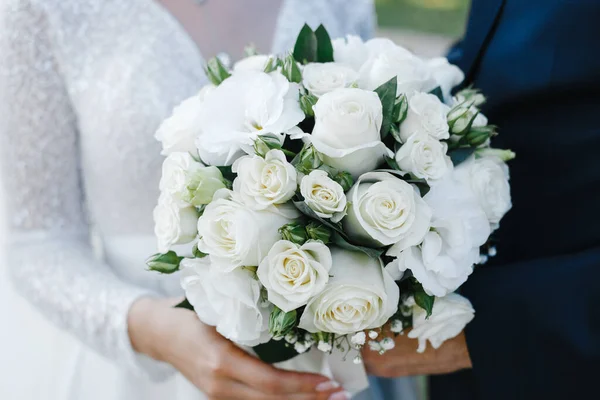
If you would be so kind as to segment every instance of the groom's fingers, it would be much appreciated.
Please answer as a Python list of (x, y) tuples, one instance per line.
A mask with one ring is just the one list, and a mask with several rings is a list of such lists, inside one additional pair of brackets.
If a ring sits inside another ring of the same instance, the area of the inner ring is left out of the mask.
[(286, 371), (280, 370), (263, 362), (239, 349), (236, 348), (236, 354), (231, 354), (235, 364), (231, 366), (231, 373), (234, 378), (262, 392), (272, 394), (294, 394), (307, 393), (317, 394), (320, 392), (332, 392), (334, 388), (335, 384), (327, 384), (329, 379), (321, 375)]

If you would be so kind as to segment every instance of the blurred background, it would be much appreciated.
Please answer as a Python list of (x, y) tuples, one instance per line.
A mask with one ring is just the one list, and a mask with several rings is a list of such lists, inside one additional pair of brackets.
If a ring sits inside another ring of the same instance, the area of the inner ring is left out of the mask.
[[(378, 36), (385, 36), (421, 55), (432, 57), (445, 54), (450, 45), (463, 35), (470, 0), (376, 0), (379, 25)], [(26, 374), (28, 366), (32, 360), (22, 355), (31, 354), (36, 362), (50, 365), (61, 360), (49, 360), (45, 354), (43, 340), (31, 340), (39, 332), (48, 332), (49, 327), (24, 300), (14, 294), (6, 273), (6, 265), (1, 265), (0, 270), (0, 349), (0, 357), (14, 361), (12, 370), (15, 375)], [(14, 381), (5, 376), (0, 384), (0, 399), (15, 400), (14, 393), (24, 393), (26, 388), (14, 387), (23, 380)], [(4, 259), (2, 249), (5, 238), (3, 231), (5, 216), (0, 211), (0, 259)], [(8, 338), (15, 338), (14, 333), (8, 331), (9, 327), (20, 330), (18, 337), (23, 338), (17, 343), (9, 342)], [(43, 387), (51, 382), (32, 382), (32, 385)], [(0, 191), (0, 210), (4, 209), (2, 205), (2, 195)], [(60, 347), (60, 343), (47, 344)], [(43, 393), (39, 393), (40, 399), (44, 398)], [(31, 393), (31, 387), (26, 390)]]

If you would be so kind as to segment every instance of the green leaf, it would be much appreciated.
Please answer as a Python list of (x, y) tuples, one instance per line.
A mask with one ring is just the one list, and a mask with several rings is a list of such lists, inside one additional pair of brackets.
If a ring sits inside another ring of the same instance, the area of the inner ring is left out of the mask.
[(303, 64), (315, 62), (317, 58), (317, 51), (318, 43), (316, 35), (314, 31), (306, 23), (301, 30), (299, 34), (294, 47), (293, 54), (295, 60)]
[(289, 345), (285, 340), (274, 341), (276, 340), (270, 340), (269, 342), (252, 347), (254, 351), (260, 360), (269, 364), (277, 363), (289, 360), (300, 354), (295, 351), (293, 345)]
[(192, 305), (189, 302), (187, 298), (186, 297), (183, 301), (173, 307), (176, 308), (181, 308), (189, 310), (194, 311), (194, 309)]
[(341, 226), (339, 223), (334, 223), (326, 219), (320, 217), (303, 201), (294, 201), (293, 203), (300, 212), (309, 217), (320, 222), (327, 227), (331, 229), (335, 232), (339, 233), (344, 236), (345, 235)]
[(308, 239), (308, 235), (304, 225), (297, 222), (294, 222), (281, 226), (278, 231), (283, 239), (299, 245), (304, 244)]
[(265, 66), (264, 71), (265, 73), (269, 73), (275, 71), (278, 67), (282, 65), (282, 63), (280, 59), (276, 57), (270, 57), (267, 62)]
[(443, 103), (444, 101), (443, 94), (440, 86), (438, 86), (428, 93), (434, 95)]
[(299, 68), (297, 63), (291, 54), (284, 59), (283, 64), (282, 73), (290, 82), (299, 83), (302, 81), (302, 74)]
[(220, 170), (224, 178), (230, 181), (232, 181), (236, 178), (236, 174), (234, 172), (233, 174), (232, 167), (230, 166), (218, 166), (217, 168)]
[(408, 109), (408, 100), (405, 94), (401, 94), (395, 101), (393, 117), (392, 121), (401, 124), (405, 119), (407, 115)]
[(314, 240), (318, 240), (326, 244), (330, 242), (331, 237), (332, 233), (331, 229), (320, 223), (316, 221), (312, 221), (307, 224), (305, 229), (309, 239)]
[(415, 286), (414, 298), (416, 304), (427, 312), (427, 318), (431, 316), (435, 299), (435, 296), (428, 295), (423, 289), (421, 284), (417, 283)]
[(269, 322), (269, 331), (273, 337), (283, 337), (293, 329), (294, 329), (297, 323), (297, 311), (293, 310), (289, 312), (285, 312), (277, 307), (274, 307), (270, 315)]
[(221, 83), (231, 75), (222, 63), (217, 57), (214, 57), (208, 61), (205, 70), (206, 74), (208, 78), (213, 84), (217, 86)]
[(198, 250), (197, 243), (193, 246), (192, 253), (195, 258), (203, 258), (208, 256), (208, 254)]
[(305, 94), (300, 97), (300, 104), (301, 108), (306, 116), (310, 117), (314, 117), (314, 113), (313, 106), (317, 103), (318, 99), (317, 97), (311, 94)]
[(345, 193), (346, 192), (353, 186), (354, 182), (354, 180), (351, 174), (345, 171), (339, 171), (331, 178), (341, 186)]
[(463, 162), (473, 154), (476, 149), (477, 148), (470, 147), (466, 148), (460, 148), (453, 150), (448, 153), (454, 165), (456, 166)]
[(336, 231), (332, 236), (332, 242), (338, 246), (347, 250), (361, 252), (367, 255), (372, 258), (379, 258), (383, 254), (384, 250), (355, 245), (350, 243), (341, 235)]
[(400, 130), (397, 124), (396, 123), (392, 123), (390, 126), (390, 132), (396, 143), (402, 143), (401, 137), (400, 134)]
[(394, 170), (398, 170), (399, 171), (401, 170), (395, 159), (387, 156), (385, 156), (385, 160), (388, 166)]
[(391, 123), (394, 116), (394, 110), (396, 97), (397, 83), (397, 78), (395, 75), (393, 78), (375, 89), (375, 91), (379, 97), (382, 104), (383, 120), (380, 133), (383, 140), (388, 135)]
[(323, 25), (320, 25), (315, 32), (315, 34), (317, 41), (317, 54), (316, 61), (321, 63), (330, 62), (334, 62), (333, 51), (334, 53), (331, 39), (326, 29)]
[(150, 270), (165, 274), (170, 274), (175, 272), (179, 270), (179, 266), (181, 261), (185, 257), (180, 257), (173, 251), (169, 251), (163, 254), (159, 253), (152, 255), (146, 262)]

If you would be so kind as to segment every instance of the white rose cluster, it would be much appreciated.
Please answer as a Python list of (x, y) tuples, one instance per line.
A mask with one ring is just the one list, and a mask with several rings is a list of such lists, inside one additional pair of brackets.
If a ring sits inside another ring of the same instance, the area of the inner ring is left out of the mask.
[[(511, 151), (490, 148), (496, 130), (479, 111), (486, 98), (474, 88), (453, 92), (465, 75), (445, 58), (424, 59), (386, 39), (362, 40), (354, 35), (324, 43), (328, 36), (304, 26), (292, 55), (250, 55), (229, 68), (217, 59), (208, 62), (206, 70), (210, 84), (175, 108), (156, 133), (165, 157), (159, 186), (161, 194), (154, 215), (159, 254), (152, 257), (154, 270), (165, 273), (179, 271), (186, 298), (203, 322), (214, 327), (222, 335), (240, 345), (253, 346), (279, 340), (298, 353), (308, 352), (313, 346), (326, 353), (336, 352), (342, 336), (348, 335), (348, 344), (353, 351), (369, 348), (382, 352), (395, 347), (383, 328), (392, 318), (392, 332), (400, 333), (413, 322), (407, 336), (419, 341), (418, 351), (424, 351), (428, 343), (435, 348), (460, 333), (475, 315), (470, 302), (455, 293), (481, 261), (481, 249), (490, 247), (490, 237), (512, 205), (507, 161), (515, 156)], [(173, 252), (186, 243), (189, 247), (185, 255)]]

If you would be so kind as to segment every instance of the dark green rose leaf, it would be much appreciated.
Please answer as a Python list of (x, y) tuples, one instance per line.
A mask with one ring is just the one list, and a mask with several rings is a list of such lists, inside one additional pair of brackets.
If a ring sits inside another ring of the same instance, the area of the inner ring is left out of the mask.
[(335, 232), (332, 237), (332, 242), (338, 246), (347, 250), (361, 252), (367, 255), (372, 258), (379, 258), (383, 254), (384, 250), (382, 249), (371, 248), (352, 244), (345, 239), (342, 235), (337, 232)]
[(382, 104), (383, 120), (380, 132), (382, 140), (388, 135), (394, 114), (394, 111), (396, 99), (397, 81), (397, 77), (394, 76), (393, 78), (375, 89), (375, 91), (379, 97)]
[(306, 23), (301, 30), (296, 41), (293, 52), (294, 59), (299, 62), (304, 64), (317, 61), (317, 52), (318, 44), (317, 37), (314, 31)]
[(317, 41), (317, 57), (316, 61), (321, 63), (332, 62), (334, 61), (333, 52), (333, 48), (331, 39), (327, 31), (323, 25), (320, 25), (315, 32), (315, 34)]

